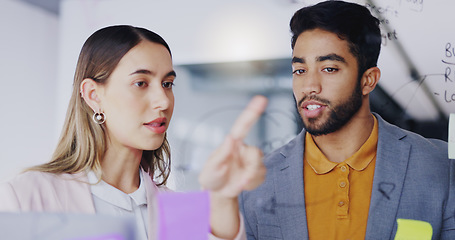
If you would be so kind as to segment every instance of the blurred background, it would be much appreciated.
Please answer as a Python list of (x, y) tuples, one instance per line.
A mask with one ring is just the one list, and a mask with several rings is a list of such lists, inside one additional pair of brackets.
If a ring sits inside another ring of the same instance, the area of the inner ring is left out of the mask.
[[(266, 153), (288, 142), (302, 129), (295, 107), (292, 92), (291, 56), (289, 22), (294, 12), (302, 7), (320, 2), (315, 0), (232, 0), (228, 1), (194, 0), (0, 0), (0, 53), (0, 111), (2, 115), (0, 122), (0, 181), (7, 180), (26, 167), (48, 161), (59, 137), (71, 92), (73, 76), (79, 52), (85, 39), (98, 29), (109, 25), (124, 24), (145, 27), (160, 34), (170, 45), (178, 77), (174, 91), (176, 99), (174, 114), (168, 134), (172, 152), (172, 171), (170, 187), (176, 190), (193, 190), (198, 188), (196, 177), (210, 152), (222, 141), (236, 117), (253, 95), (262, 94), (271, 99), (266, 113), (248, 136), (247, 143), (259, 146)], [(425, 136), (447, 140), (448, 115), (455, 112), (455, 33), (453, 25), (455, 18), (451, 11), (455, 6), (452, 0), (361, 0), (353, 1), (366, 6), (380, 19), (383, 39), (379, 65), (382, 75), (379, 85), (371, 96), (372, 109), (392, 123)]]

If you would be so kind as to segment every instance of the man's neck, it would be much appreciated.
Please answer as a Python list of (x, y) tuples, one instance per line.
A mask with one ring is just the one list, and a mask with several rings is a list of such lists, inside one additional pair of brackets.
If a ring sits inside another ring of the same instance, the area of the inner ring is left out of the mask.
[(328, 160), (334, 162), (339, 163), (344, 161), (358, 151), (367, 140), (374, 126), (374, 119), (372, 114), (369, 111), (368, 114), (357, 114), (343, 127), (335, 132), (326, 135), (316, 136), (312, 136), (315, 143)]

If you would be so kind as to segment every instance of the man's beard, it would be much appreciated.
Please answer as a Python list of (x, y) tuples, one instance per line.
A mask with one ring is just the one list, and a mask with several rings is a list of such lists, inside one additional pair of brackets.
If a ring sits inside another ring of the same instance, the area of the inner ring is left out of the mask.
[[(352, 117), (356, 114), (362, 105), (362, 94), (361, 90), (360, 81), (358, 81), (356, 87), (348, 99), (329, 109), (329, 118), (324, 122), (318, 126), (316, 123), (321, 116), (314, 118), (309, 118), (307, 124), (303, 119), (302, 114), (299, 114), (302, 119), (303, 125), (307, 132), (314, 136), (326, 135), (334, 132), (342, 128), (345, 124), (349, 122)], [(316, 97), (315, 95), (305, 96), (298, 102), (297, 109), (300, 109), (301, 104), (306, 100), (315, 100), (330, 106), (330, 101)]]

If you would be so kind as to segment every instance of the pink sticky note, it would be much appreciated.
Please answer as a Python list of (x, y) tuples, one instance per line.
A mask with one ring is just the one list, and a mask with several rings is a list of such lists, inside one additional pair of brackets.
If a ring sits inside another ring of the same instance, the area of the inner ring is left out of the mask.
[(209, 219), (210, 210), (209, 195), (207, 191), (200, 191), (198, 192), (178, 193), (168, 192), (158, 194), (159, 218), (159, 225), (158, 240), (180, 240), (184, 239), (193, 240), (204, 240), (208, 239), (208, 234), (210, 230)]

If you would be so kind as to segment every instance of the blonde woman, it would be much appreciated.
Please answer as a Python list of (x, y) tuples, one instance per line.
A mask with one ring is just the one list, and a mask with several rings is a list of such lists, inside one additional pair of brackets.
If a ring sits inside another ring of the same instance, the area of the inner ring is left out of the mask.
[[(159, 35), (143, 28), (122, 25), (103, 28), (91, 35), (83, 45), (76, 68), (72, 94), (62, 134), (51, 160), (47, 163), (33, 167), (7, 183), (0, 185), (0, 211), (48, 211), (52, 212), (122, 214), (134, 216), (138, 224), (138, 236), (142, 239), (155, 239), (157, 230), (156, 209), (156, 195), (162, 191), (167, 191), (166, 184), (170, 169), (170, 151), (166, 136), (166, 132), (173, 113), (174, 97), (172, 90), (176, 76), (172, 63), (170, 47)], [(242, 190), (255, 188), (264, 180), (265, 170), (262, 161), (262, 153), (256, 148), (244, 145), (242, 141), (247, 131), (265, 109), (266, 99), (262, 97), (255, 97), (239, 118), (224, 142), (208, 160), (200, 176), (201, 186), (210, 191), (211, 207), (211, 238), (245, 239), (242, 220), (238, 210), (237, 196)]]

